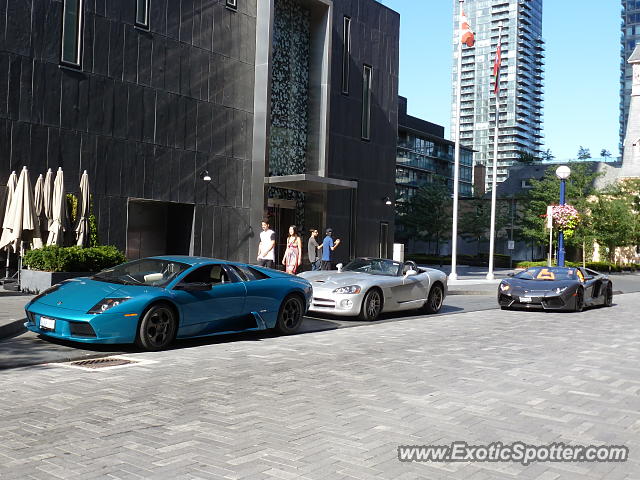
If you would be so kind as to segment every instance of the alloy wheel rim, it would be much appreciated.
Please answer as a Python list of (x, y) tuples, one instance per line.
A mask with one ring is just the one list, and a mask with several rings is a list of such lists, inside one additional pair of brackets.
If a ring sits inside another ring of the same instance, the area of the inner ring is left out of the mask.
[(441, 306), (442, 302), (442, 292), (440, 288), (436, 288), (432, 297), (432, 301), (431, 303), (432, 309), (437, 310), (439, 310)]
[(172, 315), (170, 311), (164, 308), (155, 310), (150, 318), (146, 330), (146, 335), (151, 344), (156, 347), (164, 344), (167, 340), (171, 332), (170, 323), (171, 323)]
[(300, 304), (297, 300), (292, 298), (293, 299), (288, 300), (284, 307), (283, 312), (283, 316), (284, 324), (286, 328), (291, 329), (295, 328), (299, 322), (301, 317), (301, 309)]
[(367, 304), (367, 313), (370, 317), (374, 317), (378, 314), (380, 306), (380, 298), (378, 292), (372, 292), (370, 295), (369, 300)]

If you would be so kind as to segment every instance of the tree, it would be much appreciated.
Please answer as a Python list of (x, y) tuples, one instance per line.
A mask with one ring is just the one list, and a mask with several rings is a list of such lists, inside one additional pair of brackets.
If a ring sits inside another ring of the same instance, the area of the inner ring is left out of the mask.
[(591, 156), (590, 149), (582, 146), (580, 146), (579, 149), (577, 157), (580, 160), (584, 160), (592, 158)]
[[(548, 234), (545, 230), (545, 217), (547, 205), (559, 204), (560, 181), (555, 174), (555, 167), (549, 167), (541, 180), (531, 180), (532, 188), (521, 196), (521, 200), (524, 204), (521, 219), (522, 229), (521, 233), (524, 238), (540, 244), (548, 245)], [(591, 244), (593, 236), (590, 226), (589, 197), (595, 194), (594, 180), (602, 174), (595, 172), (591, 172), (588, 164), (576, 162), (570, 162), (571, 174), (566, 182), (565, 201), (575, 207), (580, 214), (581, 219), (573, 235), (567, 239), (567, 245), (579, 246)]]
[[(480, 196), (476, 196), (470, 200), (465, 200), (460, 204), (464, 206), (465, 210), (460, 216), (460, 234), (464, 238), (476, 241), (479, 253), (479, 243), (484, 240), (490, 240), (491, 214), (491, 201)], [(510, 222), (508, 213), (509, 206), (502, 202), (496, 201), (496, 221), (495, 229), (496, 235), (505, 226)]]
[(616, 247), (626, 247), (640, 244), (640, 179), (627, 179), (605, 189), (601, 193), (592, 208), (594, 238), (600, 244), (606, 247), (608, 259), (614, 262)]
[(399, 203), (397, 208), (398, 212), (397, 222), (404, 227), (407, 237), (425, 241), (435, 241), (439, 252), (440, 242), (450, 234), (452, 221), (451, 212), (452, 201), (447, 185), (439, 181), (427, 184), (419, 188), (414, 195), (406, 201)]
[(602, 149), (600, 153), (600, 156), (603, 158), (607, 158), (607, 159), (611, 157), (611, 152), (606, 149)]
[(551, 161), (556, 158), (555, 157), (552, 153), (550, 149), (547, 149), (541, 153), (540, 158), (545, 161)]
[(539, 161), (540, 159), (533, 153), (529, 151), (523, 150), (521, 150), (517, 152), (518, 157), (517, 160), (522, 163), (527, 164), (531, 164)]
[(594, 236), (597, 242), (606, 247), (609, 261), (614, 261), (616, 247), (623, 247), (635, 245), (637, 241), (637, 216), (633, 211), (627, 198), (621, 197), (611, 197), (607, 195), (600, 195), (592, 207)]

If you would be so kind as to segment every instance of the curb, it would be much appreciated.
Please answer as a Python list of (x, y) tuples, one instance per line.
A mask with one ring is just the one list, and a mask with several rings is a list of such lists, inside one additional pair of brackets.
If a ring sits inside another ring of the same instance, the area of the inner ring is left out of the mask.
[(17, 334), (23, 333), (27, 331), (24, 326), (25, 319), (11, 320), (7, 323), (0, 326), (0, 340), (11, 337)]

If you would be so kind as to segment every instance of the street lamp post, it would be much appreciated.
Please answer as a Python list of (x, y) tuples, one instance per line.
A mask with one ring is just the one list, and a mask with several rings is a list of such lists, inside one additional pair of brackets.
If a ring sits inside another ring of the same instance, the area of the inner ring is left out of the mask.
[[(561, 180), (560, 187), (560, 206), (565, 206), (565, 190), (566, 180), (570, 175), (571, 171), (568, 166), (561, 166), (556, 169), (556, 176)], [(565, 260), (564, 237), (563, 232), (560, 228), (558, 236), (558, 247), (557, 260), (558, 266), (565, 267)]]

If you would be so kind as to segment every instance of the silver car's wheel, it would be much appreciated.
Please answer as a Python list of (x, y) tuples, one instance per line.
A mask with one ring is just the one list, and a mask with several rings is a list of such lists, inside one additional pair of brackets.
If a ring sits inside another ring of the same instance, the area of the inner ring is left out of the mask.
[(575, 304), (574, 311), (577, 312), (581, 312), (584, 308), (584, 291), (582, 288), (578, 288), (575, 294)]
[(286, 335), (295, 333), (300, 327), (302, 323), (304, 315), (304, 308), (303, 303), (300, 297), (296, 295), (288, 295), (283, 301), (280, 308), (276, 325), (276, 330), (280, 333)]
[(371, 289), (365, 296), (359, 316), (360, 320), (372, 321), (376, 320), (380, 314), (382, 309), (382, 297), (380, 291), (376, 289)]
[(423, 308), (427, 313), (431, 314), (438, 313), (441, 308), (443, 304), (444, 298), (444, 292), (441, 286), (436, 284), (431, 289), (428, 297)]
[(611, 307), (613, 302), (613, 294), (612, 285), (613, 284), (609, 283), (606, 289), (605, 294), (605, 298), (604, 305), (607, 307)]
[(136, 340), (136, 344), (140, 347), (146, 350), (153, 351), (161, 350), (165, 348), (174, 340), (177, 329), (177, 324), (176, 317), (172, 309), (168, 306), (164, 304), (158, 304), (150, 307), (145, 313), (139, 326)]

